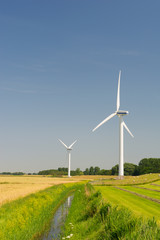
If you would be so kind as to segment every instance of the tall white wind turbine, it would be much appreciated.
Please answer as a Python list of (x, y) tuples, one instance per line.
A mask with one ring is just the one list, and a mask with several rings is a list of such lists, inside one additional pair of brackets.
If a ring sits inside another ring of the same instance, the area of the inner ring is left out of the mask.
[(59, 139), (59, 140), (62, 144), (67, 150), (68, 154), (68, 177), (70, 177), (70, 173), (71, 159), (71, 151), (73, 146), (77, 141), (76, 139), (69, 147), (65, 144), (62, 142), (63, 141)]
[(127, 126), (123, 120), (123, 116), (128, 114), (129, 112), (127, 111), (119, 110), (120, 106), (120, 86), (121, 70), (119, 73), (118, 85), (117, 96), (117, 107), (116, 111), (106, 118), (98, 125), (92, 130), (93, 132), (102, 125), (112, 118), (117, 115), (119, 118), (119, 174), (120, 178), (123, 178), (124, 174), (124, 142), (123, 131), (123, 127), (125, 127), (125, 128), (132, 137), (134, 137), (130, 130), (129, 130)]

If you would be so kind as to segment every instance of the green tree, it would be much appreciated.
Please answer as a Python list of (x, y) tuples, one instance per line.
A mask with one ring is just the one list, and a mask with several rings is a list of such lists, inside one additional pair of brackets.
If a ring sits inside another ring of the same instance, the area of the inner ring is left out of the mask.
[(89, 175), (94, 175), (94, 169), (92, 165), (89, 170)]
[[(130, 175), (130, 176), (135, 175), (134, 172), (135, 174), (135, 170), (137, 166), (137, 165), (130, 163), (124, 163), (124, 174), (125, 176)], [(118, 164), (111, 168), (112, 175), (118, 175), (119, 173), (119, 165)]]
[(94, 175), (99, 175), (100, 173), (100, 168), (96, 166), (94, 169)]
[(139, 174), (155, 173), (160, 173), (160, 158), (146, 158), (142, 159), (139, 163), (138, 170), (139, 170)]
[(99, 175), (112, 175), (112, 170), (109, 170), (101, 169)]
[(89, 175), (89, 169), (87, 167), (84, 172), (84, 175)]
[(119, 165), (118, 164), (114, 166), (115, 167), (112, 167), (111, 171), (113, 176), (114, 175), (118, 175), (119, 169)]
[(81, 168), (77, 168), (75, 171), (76, 175), (83, 175), (83, 172), (79, 169)]
[(136, 167), (137, 167), (137, 165), (130, 163), (125, 163), (124, 166), (124, 175), (126, 176), (130, 175), (130, 176), (134, 175)]

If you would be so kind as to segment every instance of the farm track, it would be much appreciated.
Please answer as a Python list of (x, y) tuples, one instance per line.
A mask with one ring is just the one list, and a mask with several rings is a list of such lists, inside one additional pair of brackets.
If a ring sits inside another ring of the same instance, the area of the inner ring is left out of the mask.
[(114, 187), (114, 188), (127, 192), (140, 197), (143, 198), (145, 198), (146, 199), (157, 203), (160, 204), (160, 200), (149, 197), (145, 195), (140, 194), (132, 191), (128, 190), (115, 186)]
[(160, 188), (160, 184), (156, 184), (152, 183), (149, 185), (159, 186)]
[(136, 186), (133, 185), (134, 188), (142, 189), (151, 191), (160, 192), (160, 190), (148, 188)]

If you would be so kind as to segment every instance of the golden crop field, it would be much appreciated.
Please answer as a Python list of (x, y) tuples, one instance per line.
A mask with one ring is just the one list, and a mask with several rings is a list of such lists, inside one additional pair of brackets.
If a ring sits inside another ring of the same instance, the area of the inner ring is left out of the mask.
[[(28, 195), (39, 191), (52, 186), (54, 185), (72, 182), (76, 182), (88, 180), (94, 181), (93, 180), (102, 178), (102, 176), (75, 176), (70, 178), (66, 177), (60, 178), (54, 178), (50, 176), (27, 176), (29, 175), (21, 176), (13, 176), (7, 175), (9, 176), (4, 175), (0, 175), (0, 206), (5, 203)], [(108, 179), (108, 175), (103, 178)]]
[(41, 176), (2, 176), (1, 174), (0, 179), (0, 205), (4, 204), (5, 203), (25, 196), (39, 191), (57, 184), (72, 182), (76, 182), (76, 179), (75, 181), (71, 178), (72, 179), (62, 178), (45, 177)]
[(92, 175), (74, 176), (70, 178), (67, 177), (67, 176), (59, 178), (54, 178), (50, 176), (30, 176), (26, 175), (22, 176), (12, 176), (0, 175), (0, 206), (5, 203), (28, 195), (39, 191), (52, 186), (54, 185), (72, 182), (89, 181), (93, 182), (93, 184), (98, 185), (114, 185), (127, 184), (146, 183), (151, 181), (158, 180), (158, 178), (160, 178), (159, 174), (151, 174), (149, 175), (145, 175), (136, 177), (128, 176), (124, 177), (124, 180), (115, 180), (116, 176), (108, 176)]
[(29, 175), (21, 176), (13, 176), (7, 175), (9, 176), (4, 175), (0, 175), (0, 206), (5, 203), (28, 195), (39, 191), (52, 186), (54, 185), (72, 182), (76, 182), (88, 180), (92, 181), (98, 179), (105, 179), (112, 178), (109, 176), (75, 176), (70, 178), (66, 177), (60, 178), (54, 178), (50, 176), (27, 176)]

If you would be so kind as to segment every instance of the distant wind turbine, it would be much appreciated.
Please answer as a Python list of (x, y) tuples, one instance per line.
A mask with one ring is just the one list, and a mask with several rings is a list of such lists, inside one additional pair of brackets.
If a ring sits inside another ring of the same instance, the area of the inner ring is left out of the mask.
[(119, 73), (118, 85), (117, 96), (117, 107), (116, 111), (106, 118), (98, 125), (92, 130), (93, 132), (102, 125), (112, 118), (117, 115), (119, 118), (119, 174), (120, 178), (123, 178), (124, 174), (124, 142), (123, 131), (123, 127), (125, 127), (129, 134), (133, 137), (134, 137), (130, 130), (129, 130), (127, 126), (123, 120), (123, 116), (128, 114), (129, 112), (127, 111), (119, 110), (120, 106), (120, 86), (121, 70)]
[(70, 177), (70, 172), (71, 158), (71, 151), (73, 146), (77, 141), (76, 139), (69, 147), (65, 144), (62, 142), (63, 141), (59, 139), (59, 140), (62, 144), (67, 150), (68, 154), (68, 177)]

